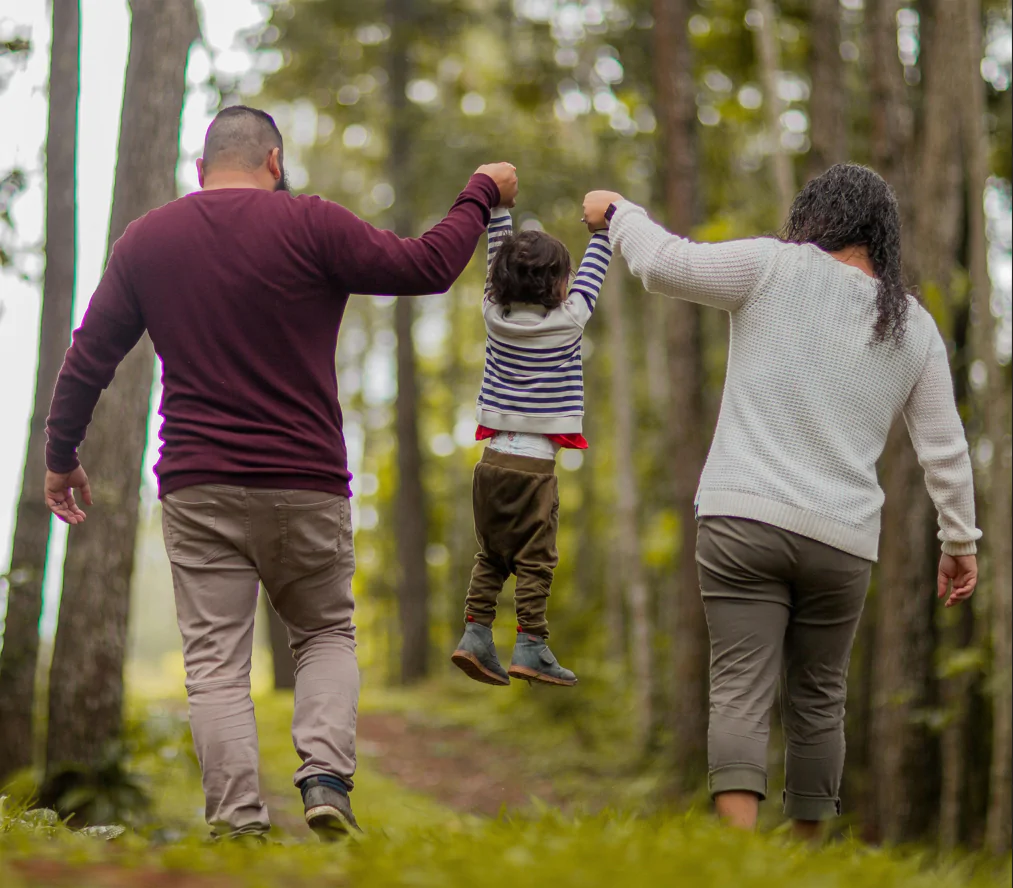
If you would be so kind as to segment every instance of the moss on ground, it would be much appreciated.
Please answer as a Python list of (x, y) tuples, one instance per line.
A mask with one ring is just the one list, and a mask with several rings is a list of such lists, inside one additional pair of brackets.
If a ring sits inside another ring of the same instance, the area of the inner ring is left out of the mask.
[(264, 787), (277, 828), (274, 843), (263, 847), (204, 841), (199, 780), (186, 729), (184, 703), (178, 698), (132, 704), (132, 764), (153, 796), (153, 808), (122, 836), (111, 841), (76, 834), (58, 824), (23, 819), (9, 807), (0, 823), (0, 883), (9, 888), (44, 886), (191, 888), (214, 886), (245, 888), (312, 885), (381, 888), (386, 886), (515, 888), (534, 879), (553, 888), (586, 888), (675, 884), (692, 888), (768, 888), (773, 885), (839, 888), (980, 888), (1011, 883), (1011, 865), (972, 857), (942, 861), (927, 853), (876, 850), (847, 841), (816, 852), (789, 843), (781, 833), (748, 837), (718, 828), (704, 814), (638, 816), (606, 811), (582, 818), (545, 809), (530, 816), (487, 819), (458, 814), (379, 775), (367, 760), (360, 771), (353, 801), (366, 834), (339, 847), (318, 845), (301, 822), (299, 800), (290, 780), (296, 759), (288, 738), (291, 699), (270, 693), (259, 697), (257, 709), (264, 771)]

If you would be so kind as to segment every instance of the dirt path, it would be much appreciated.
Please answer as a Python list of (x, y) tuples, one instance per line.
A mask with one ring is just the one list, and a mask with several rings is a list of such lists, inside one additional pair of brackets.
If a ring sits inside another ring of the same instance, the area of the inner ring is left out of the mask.
[(460, 812), (494, 816), (503, 808), (520, 809), (528, 806), (533, 796), (554, 806), (561, 803), (551, 784), (543, 779), (528, 780), (525, 776), (527, 770), (523, 757), (514, 752), (493, 746), (468, 729), (429, 725), (396, 713), (362, 713), (358, 722), (358, 750), (377, 770), (413, 791), (424, 793)]

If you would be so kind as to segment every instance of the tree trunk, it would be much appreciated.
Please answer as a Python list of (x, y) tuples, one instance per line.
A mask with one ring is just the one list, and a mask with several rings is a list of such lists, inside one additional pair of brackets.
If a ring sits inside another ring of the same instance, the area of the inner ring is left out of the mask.
[[(112, 385), (100, 401), (82, 451), (82, 462), (89, 470), (95, 504), (91, 519), (70, 533), (63, 579), (63, 590), (50, 680), (47, 767), (51, 772), (68, 762), (96, 766), (119, 737), (122, 723), (123, 665), (131, 577), (133, 569), (142, 463), (145, 448), (154, 358), (150, 341), (145, 337), (123, 362)], [(188, 51), (199, 32), (193, 0), (131, 0), (131, 34), (109, 237), (110, 248), (131, 220), (175, 198), (180, 124)]]
[(882, 560), (878, 574), (878, 610), (874, 636), (874, 675), (871, 736), (874, 833), (881, 841), (896, 842), (914, 839), (924, 827), (923, 818), (934, 809), (927, 765), (928, 736), (926, 727), (915, 723), (915, 712), (929, 703), (928, 690), (932, 677), (932, 575), (930, 567), (935, 554), (925, 529), (933, 513), (924, 487), (923, 476), (902, 423), (891, 433), (882, 470), (882, 482), (886, 496), (881, 543)]
[[(897, 15), (905, 0), (868, 0), (866, 18), (868, 33), (870, 68), (869, 106), (871, 118), (871, 157), (876, 170), (891, 183), (898, 195), (905, 225), (909, 222), (910, 194), (907, 186), (907, 167), (914, 117), (897, 50)], [(904, 248), (906, 262), (912, 258), (905, 239)]]
[[(915, 718), (918, 710), (935, 702), (933, 658), (934, 573), (939, 549), (933, 544), (935, 516), (924, 487), (924, 477), (901, 423), (887, 446), (882, 468), (887, 499), (884, 507), (875, 670), (878, 677), (872, 727), (873, 768), (876, 820), (881, 838), (890, 841), (906, 841), (921, 837), (931, 828), (938, 801), (939, 783), (925, 778), (938, 770), (927, 766), (938, 754), (937, 742)], [(905, 241), (906, 253), (926, 294), (938, 294), (935, 305), (950, 309), (949, 292), (958, 250), (961, 194), (959, 132), (953, 119), (934, 110), (959, 105), (960, 41), (952, 38), (959, 25), (957, 4), (941, 2), (921, 21), (933, 23), (922, 35), (922, 107), (933, 110), (922, 117), (917, 140), (907, 140), (902, 110), (894, 108), (881, 109), (882, 140), (878, 149), (891, 156), (890, 169), (899, 174), (894, 184), (902, 203), (902, 216), (914, 222), (906, 227), (915, 235)], [(896, 83), (900, 66), (896, 58), (896, 21), (879, 8), (872, 19), (885, 33), (876, 35), (876, 45), (893, 50), (888, 57), (892, 70), (875, 73), (872, 80), (894, 99), (905, 94)], [(918, 190), (906, 188), (912, 169), (917, 174)], [(910, 156), (897, 165), (906, 148)], [(948, 780), (963, 779), (952, 773)]]
[(847, 160), (847, 109), (843, 61), (840, 53), (841, 31), (840, 0), (810, 0), (810, 11), (808, 66), (811, 79), (811, 89), (809, 101), (811, 146), (807, 160), (807, 180), (818, 176), (831, 166)]
[[(682, 784), (676, 791), (692, 786), (705, 762), (707, 710), (707, 632), (699, 591), (694, 554), (696, 534), (694, 500), (704, 455), (702, 387), (702, 360), (699, 307), (676, 300), (666, 307), (670, 390), (667, 423), (671, 437), (671, 482), (675, 509), (680, 521), (681, 544), (672, 612), (673, 623), (667, 629), (671, 638), (673, 694), (670, 719), (673, 741), (673, 756)], [(689, 3), (684, 0), (654, 0), (654, 69), (657, 115), (661, 125), (666, 216), (670, 230), (687, 236), (693, 224), (696, 206), (697, 159), (695, 141), (695, 91), (688, 33)]]
[[(413, 337), (414, 304), (411, 299), (401, 298), (395, 303), (395, 329), (397, 340), (397, 383), (396, 426), (398, 442), (397, 550), (401, 573), (398, 592), (401, 639), (401, 682), (407, 684), (420, 680), (429, 673), (429, 589), (426, 556), (428, 534), (418, 425), (419, 397)], [(390, 147), (388, 159), (389, 174), (395, 193), (394, 228), (399, 235), (406, 236), (411, 228), (408, 194), (411, 181), (411, 151), (405, 90), (408, 82), (408, 50), (412, 32), (412, 3), (408, 0), (387, 0), (387, 11), (391, 33), (388, 71), (390, 95)]]
[(295, 690), (295, 661), (289, 645), (288, 631), (284, 623), (274, 608), (269, 602), (265, 602), (268, 620), (269, 638), (272, 656), (273, 686), (275, 690)]
[(76, 245), (76, 202), (75, 198), (79, 77), (79, 44), (80, 20), (78, 0), (54, 0), (49, 95), (49, 116), (46, 149), (47, 188), (46, 221), (46, 261), (41, 312), (36, 389), (23, 476), (23, 486), (17, 510), (8, 585), (8, 602), (0, 664), (0, 786), (13, 772), (33, 764), (34, 689), (36, 676), (43, 583), (52, 516), (42, 497), (45, 472), (45, 423), (55, 383), (69, 343), (75, 279)]
[(635, 453), (635, 418), (629, 356), (627, 350), (622, 288), (613, 273), (606, 278), (602, 298), (611, 354), (611, 395), (614, 414), (614, 476), (616, 497), (615, 536), (620, 583), (624, 588), (630, 622), (629, 645), (631, 657), (636, 742), (641, 750), (646, 749), (653, 727), (653, 642), (648, 589), (640, 552), (639, 501), (634, 461)]
[(993, 714), (992, 749), (985, 842), (988, 849), (996, 855), (1008, 853), (1013, 843), (1013, 823), (1010, 750), (1013, 745), (1013, 657), (1011, 653), (1011, 625), (1013, 621), (1011, 569), (1011, 488), (1013, 484), (1006, 442), (1010, 433), (1010, 393), (1005, 386), (1003, 369), (998, 360), (995, 345), (999, 325), (991, 310), (992, 287), (987, 264), (987, 244), (982, 199), (988, 176), (988, 142), (985, 127), (984, 85), (978, 71), (982, 48), (981, 5), (977, 0), (968, 0), (963, 9), (964, 60), (961, 81), (964, 145), (967, 167), (968, 246), (972, 295), (972, 332), (974, 356), (985, 365), (987, 376), (976, 405), (984, 438), (992, 444), (992, 458), (987, 470), (987, 495), (981, 521), (988, 552), (986, 581), (978, 591), (989, 595), (993, 657), (991, 682)]
[(775, 190), (779, 223), (785, 221), (794, 196), (794, 179), (791, 160), (781, 142), (781, 117), (785, 104), (779, 95), (778, 84), (781, 65), (777, 14), (772, 0), (753, 0), (753, 7), (760, 15), (761, 22), (754, 28), (757, 56), (764, 93), (764, 108), (773, 185)]

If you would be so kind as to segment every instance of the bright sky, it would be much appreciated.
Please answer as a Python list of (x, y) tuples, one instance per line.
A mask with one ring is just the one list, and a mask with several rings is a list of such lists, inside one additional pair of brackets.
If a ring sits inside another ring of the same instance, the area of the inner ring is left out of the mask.
[[(78, 262), (74, 325), (83, 314), (103, 269), (129, 36), (129, 12), (126, 0), (89, 0), (81, 5), (81, 64), (78, 165)], [(19, 166), (29, 172), (30, 189), (15, 202), (13, 213), (19, 244), (41, 245), (44, 231), (44, 179), (43, 156), (47, 118), (46, 86), (48, 78), (51, 20), (47, 0), (21, 0), (16, 5), (3, 0), (0, 27), (7, 18), (29, 29), (33, 50), (23, 69), (16, 72), (0, 97), (0, 121), (6, 122), (0, 140), (0, 171)], [(0, 281), (0, 414), (4, 419), (0, 442), (0, 575), (7, 568), (33, 396), (38, 331), (40, 283), (22, 281), (14, 274), (2, 273)], [(250, 68), (249, 56), (236, 44), (236, 34), (265, 20), (265, 6), (252, 0), (198, 0), (204, 35), (219, 70), (241, 74)], [(180, 188), (184, 192), (198, 188), (193, 162), (198, 154), (210, 119), (208, 93), (202, 86), (210, 70), (208, 52), (199, 48), (192, 51), (188, 73), (189, 88), (183, 118)], [(22, 269), (41, 282), (42, 256), (25, 256)], [(50, 559), (62, 561), (66, 536), (65, 526), (57, 524), (57, 537)], [(156, 442), (152, 433), (145, 473), (147, 484), (153, 489), (150, 467), (154, 463)]]

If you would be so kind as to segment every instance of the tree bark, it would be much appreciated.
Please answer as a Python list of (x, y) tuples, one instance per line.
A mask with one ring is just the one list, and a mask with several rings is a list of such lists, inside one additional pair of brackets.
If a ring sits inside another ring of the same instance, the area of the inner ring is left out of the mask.
[[(940, 770), (926, 765), (938, 756), (938, 743), (915, 717), (919, 709), (935, 703), (933, 589), (938, 548), (934, 544), (934, 511), (926, 494), (923, 474), (901, 423), (891, 437), (882, 464), (886, 501), (883, 512), (882, 557), (879, 576), (879, 618), (876, 630), (876, 674), (878, 678), (872, 726), (874, 806), (879, 837), (892, 842), (922, 838), (931, 827), (939, 798), (939, 781), (925, 777)], [(919, 122), (918, 139), (908, 139), (907, 114), (902, 108), (881, 108), (874, 123), (874, 142), (892, 174), (910, 234), (903, 245), (925, 292), (936, 305), (951, 308), (949, 293), (959, 245), (961, 186), (959, 135), (953, 118), (935, 109), (959, 106), (960, 41), (952, 38), (959, 26), (957, 4), (939, 2), (921, 21), (933, 23), (922, 35), (922, 107), (929, 110)], [(874, 61), (885, 68), (873, 73), (874, 86), (895, 102), (904, 97), (896, 51), (896, 11), (890, 3), (873, 9), (873, 43), (889, 54)], [(918, 188), (909, 189), (915, 174)]]
[[(50, 680), (47, 767), (50, 773), (68, 763), (96, 766), (120, 735), (122, 723), (123, 665), (131, 577), (133, 569), (143, 454), (145, 447), (154, 359), (151, 343), (146, 336), (123, 362), (112, 385), (100, 401), (82, 451), (82, 462), (89, 470), (95, 504), (91, 520), (71, 531), (64, 570), (62, 597)], [(189, 46), (198, 38), (198, 23), (193, 0), (131, 0), (131, 34), (109, 237), (110, 247), (133, 219), (175, 198), (180, 124)]]
[(623, 293), (614, 273), (606, 277), (602, 298), (611, 354), (611, 395), (614, 414), (614, 475), (616, 500), (615, 539), (620, 584), (624, 587), (630, 623), (629, 645), (632, 669), (635, 728), (635, 741), (641, 750), (646, 749), (653, 727), (653, 642), (648, 589), (640, 551), (639, 502), (634, 461), (635, 418), (629, 356), (627, 352)]
[[(704, 455), (702, 372), (699, 307), (676, 300), (666, 307), (670, 390), (667, 423), (671, 436), (671, 482), (674, 506), (680, 522), (680, 551), (669, 631), (672, 655), (673, 698), (670, 713), (674, 760), (682, 783), (676, 791), (688, 790), (703, 769), (706, 749), (708, 636), (699, 591), (694, 554), (696, 534), (694, 500)], [(684, 0), (657, 0), (653, 3), (654, 29), (654, 72), (657, 116), (661, 124), (666, 221), (673, 232), (689, 235), (696, 213), (697, 161), (695, 139), (695, 90), (688, 33), (689, 3)]]
[(266, 610), (268, 619), (269, 639), (272, 655), (273, 686), (275, 690), (295, 690), (295, 661), (289, 645), (288, 631), (283, 621), (270, 603), (266, 602)]
[(984, 438), (992, 444), (992, 461), (978, 481), (987, 481), (985, 505), (981, 519), (987, 550), (987, 579), (978, 593), (990, 595), (992, 658), (991, 694), (993, 711), (992, 748), (985, 844), (996, 855), (1008, 853), (1013, 843), (1013, 793), (1010, 752), (1013, 741), (1013, 654), (1011, 650), (1011, 630), (1013, 626), (1013, 589), (1011, 541), (1011, 489), (1013, 482), (1007, 449), (1010, 432), (1010, 396), (995, 349), (998, 322), (991, 310), (992, 286), (988, 271), (986, 233), (982, 199), (988, 176), (988, 142), (985, 126), (985, 86), (978, 73), (982, 45), (980, 0), (968, 0), (963, 6), (964, 59), (961, 71), (964, 147), (967, 164), (968, 247), (972, 296), (972, 327), (973, 355), (986, 366), (986, 382), (975, 404)]
[(753, 7), (760, 15), (761, 22), (754, 30), (757, 55), (764, 92), (764, 105), (772, 179), (775, 191), (779, 222), (783, 222), (786, 218), (794, 196), (794, 179), (791, 160), (781, 142), (781, 115), (784, 110), (784, 102), (779, 95), (778, 82), (781, 67), (777, 12), (771, 0), (753, 0)]
[(915, 712), (929, 703), (928, 690), (932, 677), (933, 640), (931, 636), (932, 578), (929, 567), (935, 554), (925, 529), (933, 514), (923, 482), (923, 476), (902, 423), (894, 428), (887, 446), (888, 456), (882, 467), (882, 482), (886, 496), (881, 543), (882, 560), (878, 574), (878, 610), (874, 636), (874, 683), (871, 734), (874, 832), (881, 841), (896, 842), (914, 839), (924, 828), (924, 817), (935, 809), (930, 781), (926, 780), (929, 737), (925, 727), (915, 723)]
[(843, 61), (840, 53), (841, 31), (840, 0), (810, 0), (810, 13), (808, 65), (811, 80), (811, 88), (809, 101), (811, 146), (807, 160), (807, 180), (818, 176), (831, 166), (847, 160), (847, 109)]
[[(396, 426), (398, 441), (397, 551), (401, 570), (398, 593), (401, 640), (401, 682), (408, 685), (427, 676), (429, 668), (429, 588), (426, 557), (428, 532), (418, 425), (419, 393), (412, 331), (415, 311), (412, 299), (402, 298), (395, 303), (395, 329), (397, 340), (397, 381)], [(410, 0), (387, 0), (387, 10), (391, 36), (389, 50), (390, 128), (389, 173), (395, 193), (394, 228), (399, 235), (406, 236), (411, 228), (408, 194), (410, 183), (411, 148), (407, 116), (408, 50), (412, 33), (412, 5)]]
[(46, 261), (40, 319), (39, 353), (33, 410), (23, 475), (23, 484), (17, 510), (8, 583), (8, 602), (0, 664), (0, 786), (13, 772), (31, 765), (33, 760), (34, 691), (36, 678), (43, 585), (52, 516), (42, 497), (45, 474), (45, 423), (55, 383), (70, 339), (76, 263), (76, 202), (75, 198), (79, 80), (80, 9), (78, 0), (54, 0), (49, 95), (49, 116), (46, 149), (47, 190), (46, 199)]

